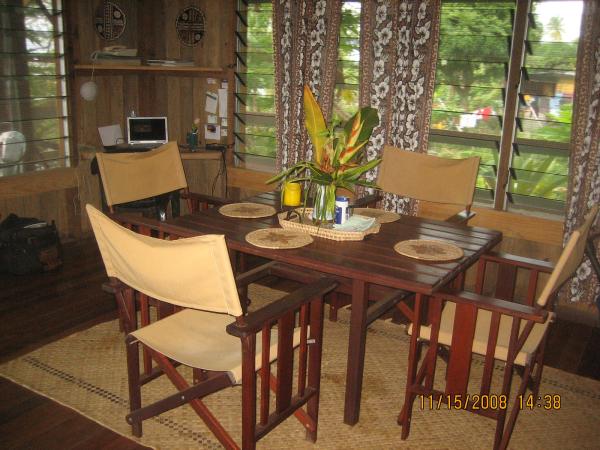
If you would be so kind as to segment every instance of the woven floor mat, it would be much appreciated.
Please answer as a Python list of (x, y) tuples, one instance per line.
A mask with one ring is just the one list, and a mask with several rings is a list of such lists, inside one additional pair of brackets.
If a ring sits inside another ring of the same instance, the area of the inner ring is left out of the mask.
[[(422, 409), (419, 399), (415, 402), (411, 430), (408, 440), (402, 441), (396, 419), (403, 402), (407, 359), (408, 337), (402, 327), (378, 320), (368, 331), (360, 421), (354, 428), (343, 424), (343, 411), (349, 311), (340, 310), (338, 323), (326, 322), (325, 328), (318, 438), (316, 446), (305, 440), (303, 428), (295, 418), (291, 417), (260, 441), (259, 448), (272, 449), (385, 449), (400, 448), (423, 449), (459, 449), (492, 448), (495, 421), (462, 411)], [(20, 384), (69, 406), (109, 428), (129, 437), (131, 432), (124, 418), (128, 410), (127, 382), (123, 335), (119, 332), (117, 321), (111, 321), (70, 336), (0, 366), (0, 374)], [(600, 382), (581, 377), (546, 367), (540, 393), (560, 395), (561, 410), (547, 411), (540, 408), (520, 413), (511, 442), (510, 448), (562, 449), (567, 448), (598, 448), (600, 424)], [(141, 443), (161, 449), (221, 449), (218, 442), (188, 405), (144, 422)], [(206, 403), (238, 442), (240, 438), (241, 388), (230, 388), (208, 397)], [(283, 293), (267, 288), (251, 285), (252, 309), (279, 297)], [(143, 402), (172, 393), (174, 389), (167, 380), (154, 380), (154, 390), (143, 389)], [(471, 371), (475, 374), (482, 372), (482, 361), (474, 360)], [(437, 379), (443, 381), (445, 365), (441, 361), (438, 365)], [(500, 382), (499, 370), (494, 381)]]

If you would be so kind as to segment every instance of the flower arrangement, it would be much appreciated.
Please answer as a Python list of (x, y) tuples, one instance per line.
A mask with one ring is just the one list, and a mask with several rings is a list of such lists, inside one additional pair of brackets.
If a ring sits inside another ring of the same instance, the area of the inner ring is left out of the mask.
[(318, 221), (330, 220), (333, 216), (337, 188), (341, 187), (352, 191), (356, 185), (377, 188), (376, 183), (360, 178), (363, 174), (377, 166), (382, 159), (376, 159), (363, 163), (361, 150), (365, 147), (373, 130), (380, 122), (376, 109), (369, 107), (361, 108), (344, 124), (334, 121), (327, 126), (321, 109), (309, 88), (305, 84), (303, 97), (306, 128), (314, 148), (312, 161), (300, 161), (268, 180), (267, 184), (276, 182), (287, 183), (303, 181), (308, 182), (308, 187), (305, 191), (304, 202), (305, 206), (307, 196), (312, 194), (314, 201), (313, 217)]
[(197, 134), (200, 123), (201, 123), (200, 118), (195, 118), (192, 124), (191, 128), (191, 132), (195, 134)]

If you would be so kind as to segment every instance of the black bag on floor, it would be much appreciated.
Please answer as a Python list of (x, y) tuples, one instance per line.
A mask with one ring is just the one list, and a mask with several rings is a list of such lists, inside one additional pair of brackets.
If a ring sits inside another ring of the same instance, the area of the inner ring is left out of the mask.
[(19, 217), (11, 213), (5, 220), (0, 223), (0, 271), (18, 275), (37, 273), (54, 269), (62, 265), (60, 240), (54, 222), (50, 224), (39, 219)]

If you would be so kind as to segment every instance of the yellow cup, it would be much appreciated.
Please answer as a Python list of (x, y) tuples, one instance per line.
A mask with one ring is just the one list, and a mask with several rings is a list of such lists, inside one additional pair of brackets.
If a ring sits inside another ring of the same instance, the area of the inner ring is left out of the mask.
[(284, 187), (283, 198), (283, 204), (286, 206), (299, 206), (301, 203), (301, 187), (299, 183), (285, 183)]

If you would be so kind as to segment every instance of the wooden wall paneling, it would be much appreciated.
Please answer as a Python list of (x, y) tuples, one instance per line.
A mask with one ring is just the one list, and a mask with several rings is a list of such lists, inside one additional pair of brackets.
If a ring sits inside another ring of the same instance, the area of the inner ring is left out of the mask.
[[(140, 110), (139, 106), (140, 92), (140, 84), (143, 77), (131, 74), (123, 77), (123, 116), (122, 121), (125, 122), (125, 118), (128, 117), (131, 111), (135, 111), (136, 113)], [(124, 122), (123, 127), (123, 132), (126, 140), (126, 125)]]
[(180, 88), (182, 80), (180, 77), (167, 77), (166, 81), (167, 91), (166, 89), (167, 111), (167, 115), (169, 118), (169, 134), (170, 140), (179, 140), (181, 135), (182, 109), (182, 98), (185, 99), (185, 97), (182, 97)]

